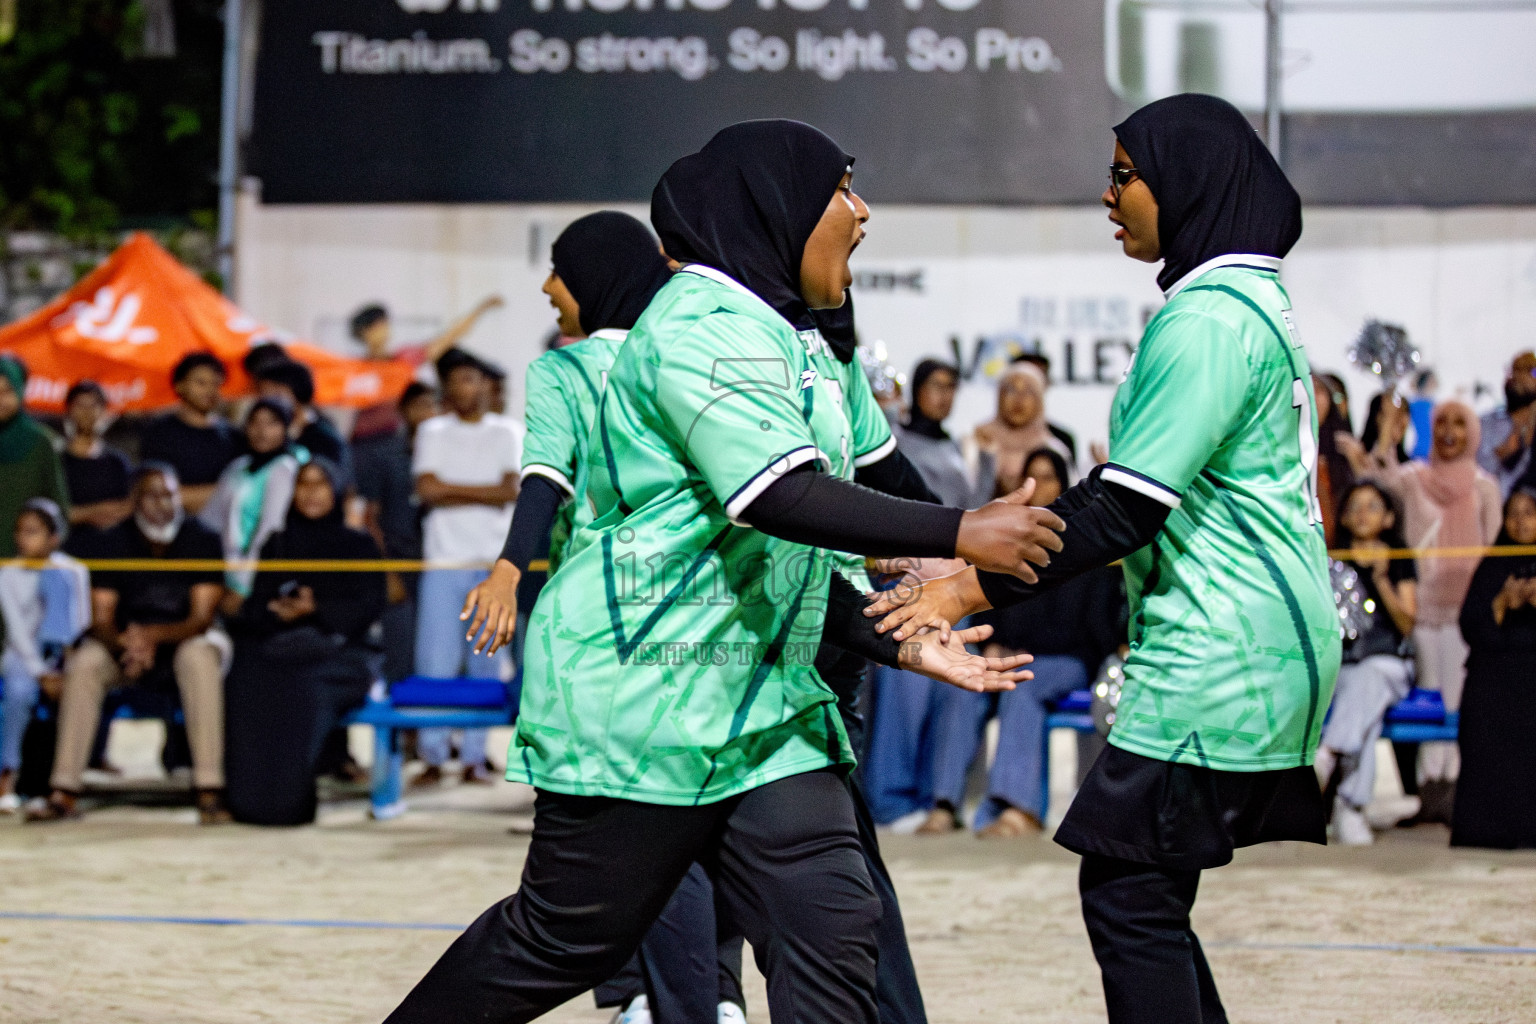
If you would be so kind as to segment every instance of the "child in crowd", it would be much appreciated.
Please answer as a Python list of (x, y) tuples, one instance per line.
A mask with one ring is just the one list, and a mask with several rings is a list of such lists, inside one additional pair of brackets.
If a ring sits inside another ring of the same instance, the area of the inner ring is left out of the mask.
[(1370, 845), (1374, 836), (1362, 810), (1372, 797), (1375, 779), (1375, 746), (1387, 711), (1409, 693), (1413, 675), (1405, 638), (1413, 635), (1417, 606), (1417, 571), (1412, 558), (1388, 558), (1388, 550), (1404, 548), (1395, 501), (1380, 484), (1365, 479), (1346, 491), (1338, 521), (1337, 545), (1353, 550), (1347, 565), (1358, 575), (1363, 605), (1371, 621), (1345, 648), (1329, 721), (1325, 727), (1315, 765), (1320, 781), (1325, 787), (1337, 771), (1339, 779), (1334, 812), (1335, 838), (1344, 845)]
[(13, 787), (20, 767), (22, 740), (42, 688), (55, 697), (62, 686), (62, 651), (76, 640), (90, 623), (89, 585), (85, 567), (57, 550), (65, 536), (66, 517), (57, 504), (46, 498), (33, 498), (24, 503), (15, 523), (14, 536), (18, 556), (32, 564), (14, 564), (0, 568), (0, 610), (5, 622), (5, 648), (0, 660), (0, 675), (3, 679), (3, 700), (0, 704), (0, 813), (12, 814), (20, 807)]

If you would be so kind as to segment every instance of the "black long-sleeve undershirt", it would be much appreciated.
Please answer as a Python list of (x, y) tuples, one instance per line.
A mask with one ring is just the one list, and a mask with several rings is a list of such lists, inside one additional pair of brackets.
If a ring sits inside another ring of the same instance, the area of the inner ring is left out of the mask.
[(893, 449), (891, 453), (879, 461), (855, 470), (854, 483), (894, 497), (941, 505), (943, 501), (929, 486), (919, 471), (899, 449)]
[(535, 475), (523, 478), (512, 521), (500, 558), (509, 561), (522, 573), (526, 573), (532, 560), (548, 556), (553, 524), (559, 509), (568, 496), (554, 482), (543, 476)]
[(831, 577), (821, 643), (889, 667), (898, 667), (898, 654), (902, 644), (892, 639), (893, 633), (882, 634), (876, 631), (877, 620), (862, 614), (869, 601), (841, 573), (833, 571)]
[(755, 528), (778, 538), (811, 546), (873, 556), (954, 557), (963, 510), (894, 497), (833, 477), (806, 464), (784, 474), (743, 510), (741, 518)]
[(1166, 505), (1137, 491), (1101, 480), (1101, 468), (1097, 468), (1048, 507), (1067, 524), (1061, 535), (1064, 549), (1051, 557), (1051, 565), (1035, 569), (1040, 582), (1030, 584), (1009, 574), (978, 571), (978, 582), (987, 600), (995, 609), (1018, 603), (1082, 573), (1110, 564), (1146, 546), (1158, 535), (1172, 510)]

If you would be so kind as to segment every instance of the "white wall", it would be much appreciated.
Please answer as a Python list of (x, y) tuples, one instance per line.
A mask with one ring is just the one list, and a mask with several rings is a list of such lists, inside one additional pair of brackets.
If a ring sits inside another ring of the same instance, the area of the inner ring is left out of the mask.
[[(996, 347), (1038, 341), (1055, 362), (1051, 414), (1087, 439), (1101, 437), (1126, 348), (1161, 301), (1153, 268), (1120, 257), (1102, 210), (1091, 208), (880, 207), (876, 204), (868, 240), (855, 256), (859, 321), (865, 341), (881, 340), (904, 371), (924, 355), (946, 355), (955, 336), (968, 360), (983, 337)], [(236, 298), (257, 317), (340, 349), (346, 346), (344, 319), (362, 303), (382, 300), (394, 311), (402, 341), (424, 336), (492, 291), (506, 296), (508, 306), (487, 316), (465, 344), (514, 370), (513, 407), (521, 409), (520, 373), (552, 326), (552, 312), (539, 288), (548, 270), (548, 245), (563, 226), (591, 206), (263, 206), (248, 192), (241, 206)], [(1403, 324), (1442, 379), (1442, 394), (1470, 393), (1478, 383), (1498, 391), (1511, 354), (1536, 344), (1536, 208), (1435, 211), (1416, 209), (1320, 209), (1307, 211), (1305, 233), (1283, 272), (1312, 362), (1319, 369), (1346, 370), (1359, 416), (1375, 380), (1349, 367), (1344, 352), (1368, 316)], [(991, 389), (980, 373), (961, 395), (956, 426), (986, 418), (992, 411)]]

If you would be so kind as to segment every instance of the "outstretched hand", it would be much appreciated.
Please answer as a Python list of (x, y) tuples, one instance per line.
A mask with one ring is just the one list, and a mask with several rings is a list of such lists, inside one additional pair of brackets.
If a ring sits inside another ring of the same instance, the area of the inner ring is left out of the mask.
[(1029, 583), (1037, 583), (1038, 577), (1032, 566), (1049, 566), (1051, 553), (1062, 550), (1061, 532), (1066, 525), (1054, 512), (1028, 504), (1035, 491), (1035, 480), (1029, 479), (1020, 488), (980, 508), (963, 513), (955, 554), (983, 570), (1012, 574)]
[(1003, 658), (989, 658), (970, 653), (966, 648), (967, 643), (979, 643), (990, 637), (993, 631), (991, 626), (984, 625), (962, 630), (950, 630), (947, 642), (941, 641), (937, 630), (923, 633), (901, 645), (899, 657), (900, 667), (971, 692), (991, 692), (1013, 690), (1016, 684), (1033, 678), (1033, 673), (1021, 667), (1033, 661), (1033, 656), (1025, 653)]
[(926, 580), (914, 577), (904, 577), (891, 589), (865, 594), (872, 601), (863, 611), (866, 617), (880, 617), (882, 621), (876, 627), (877, 632), (884, 633), (894, 630), (893, 639), (903, 641), (931, 629), (939, 633), (941, 642), (947, 643), (952, 625), (970, 615), (987, 607), (973, 567), (967, 567), (946, 577)]
[(469, 592), (460, 616), (460, 621), (471, 621), (465, 638), (474, 644), (473, 653), (492, 656), (501, 648), (510, 644), (516, 627), (517, 607), (516, 593), (520, 580), (520, 572), (511, 562), (499, 558), (488, 577)]

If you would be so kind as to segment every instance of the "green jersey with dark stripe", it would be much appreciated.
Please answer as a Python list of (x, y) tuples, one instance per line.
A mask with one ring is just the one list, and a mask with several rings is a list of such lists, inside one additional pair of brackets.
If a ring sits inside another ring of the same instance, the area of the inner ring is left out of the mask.
[(1109, 461), (1102, 480), (1133, 488), (1170, 506), (1171, 514), (1153, 543), (1124, 560), (1132, 623), (1124, 686), (1110, 743), (1149, 758), (1236, 771), (1283, 769), (1312, 763), (1340, 662), (1340, 639), (1314, 482), (1317, 419), (1308, 363), (1294, 329), (1289, 298), (1278, 280), (1279, 260), (1261, 256), (1223, 256), (1198, 268), (1168, 291), (1168, 302), (1150, 323), (1112, 406)]
[(541, 476), (549, 480), (571, 498), (559, 510), (552, 529), (548, 571), (552, 575), (560, 565), (575, 533), (592, 518), (591, 506), (585, 494), (589, 467), (588, 446), (610, 369), (628, 333), (622, 330), (601, 330), (578, 342), (546, 353), (529, 365), (525, 380), (525, 421), (527, 433), (523, 450), (522, 477)]
[(557, 792), (672, 804), (711, 803), (790, 775), (854, 761), (830, 692), (812, 667), (823, 628), (832, 557), (823, 550), (770, 537), (741, 523), (741, 513), (781, 475), (808, 462), (842, 478), (851, 477), (857, 456), (877, 453), (890, 433), (868, 390), (843, 387), (832, 353), (816, 331), (798, 333), (758, 297), (710, 267), (688, 267), (662, 289), (635, 326), (612, 367), (590, 446), (591, 472), (587, 491), (595, 516), (575, 537), (562, 567), (542, 594), (529, 622), (522, 703), (509, 757), (508, 778)]

